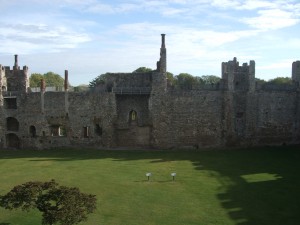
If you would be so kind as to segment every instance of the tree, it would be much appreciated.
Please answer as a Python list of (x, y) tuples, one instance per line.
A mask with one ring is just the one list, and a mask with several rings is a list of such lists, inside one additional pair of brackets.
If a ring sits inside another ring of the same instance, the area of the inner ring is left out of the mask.
[(192, 89), (197, 83), (197, 79), (192, 75), (188, 73), (180, 73), (179, 75), (175, 76), (175, 86), (177, 86), (183, 89)]
[(213, 75), (204, 75), (202, 76), (201, 77), (201, 78), (204, 84), (215, 84), (219, 83), (221, 78), (217, 76)]
[(42, 225), (52, 225), (58, 223), (62, 225), (71, 225), (79, 223), (87, 219), (87, 215), (95, 211), (96, 207), (96, 199), (95, 195), (81, 193), (78, 188), (74, 187), (70, 188), (71, 187), (59, 186), (53, 179), (49, 182), (29, 182), (16, 186), (4, 196), (0, 196), (0, 207), (11, 210), (20, 208), (25, 211), (35, 208), (42, 212)]
[(292, 84), (292, 79), (289, 77), (279, 77), (272, 79), (267, 82), (267, 83), (276, 84)]
[(173, 86), (174, 84), (175, 86), (175, 81), (174, 74), (170, 72), (166, 72), (166, 78), (168, 79), (168, 83)]
[(38, 73), (32, 73), (29, 79), (30, 85), (30, 87), (40, 87), (41, 83), (42, 78), (43, 80), (43, 75)]
[(107, 78), (110, 74), (111, 73), (104, 73), (106, 74), (101, 74), (95, 78), (89, 83), (89, 87), (93, 88), (94, 87), (98, 86), (99, 85), (104, 85)]
[(145, 73), (153, 71), (151, 68), (144, 67), (141, 67), (137, 68), (137, 69), (132, 72), (134, 73)]
[(64, 85), (64, 79), (58, 74), (52, 72), (48, 72), (44, 74), (35, 73), (31, 74), (30, 78), (29, 79), (30, 87), (40, 87), (41, 79), (44, 79), (46, 84), (46, 86), (51, 87), (63, 87)]
[(58, 74), (52, 72), (48, 72), (43, 75), (45, 80), (46, 86), (51, 87), (63, 87), (64, 85), (64, 79)]

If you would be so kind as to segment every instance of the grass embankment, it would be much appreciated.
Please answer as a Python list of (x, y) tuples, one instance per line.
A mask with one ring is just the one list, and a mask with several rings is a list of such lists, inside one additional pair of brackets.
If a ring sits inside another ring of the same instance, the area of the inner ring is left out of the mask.
[[(34, 180), (43, 181), (54, 179), (61, 185), (79, 187), (81, 191), (97, 195), (98, 207), (95, 213), (89, 216), (89, 220), (81, 224), (90, 225), (100, 224), (107, 225), (219, 225), (295, 225), (300, 223), (300, 181), (299, 177), (300, 165), (300, 149), (287, 148), (245, 150), (203, 151), (111, 151), (89, 150), (56, 150), (36, 151), (26, 150), (10, 151), (0, 151), (0, 174), (1, 179), (0, 194), (5, 194), (15, 185)], [(8, 211), (0, 208), (0, 225), (41, 225), (41, 215), (37, 212)], [(177, 172), (176, 181), (172, 181), (171, 172)], [(153, 176), (147, 181), (146, 172), (152, 172)]]

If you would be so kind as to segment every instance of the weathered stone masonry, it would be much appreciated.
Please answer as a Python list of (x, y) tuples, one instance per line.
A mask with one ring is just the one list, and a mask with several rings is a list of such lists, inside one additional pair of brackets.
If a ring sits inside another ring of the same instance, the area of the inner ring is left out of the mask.
[(285, 86), (260, 86), (255, 83), (255, 62), (245, 63), (240, 66), (236, 58), (221, 65), (222, 77), (220, 84), (195, 90), (177, 90), (168, 85), (166, 76), (167, 66), (167, 55), (164, 33), (161, 41), (160, 57), (155, 71), (147, 73), (118, 73), (110, 74), (102, 85), (92, 90), (85, 92), (78, 92), (70, 91), (68, 85), (68, 71), (65, 71), (65, 82), (64, 91), (46, 91), (45, 83), (41, 80), (41, 87), (39, 92), (33, 92), (28, 86), (28, 67), (24, 66), (22, 71), (18, 64), (18, 58), (16, 54), (13, 68), (0, 66), (0, 148), (30, 148), (77, 147), (113, 148), (117, 147), (138, 148), (197, 148), (208, 147), (300, 144), (300, 100), (299, 93), (300, 71), (300, 60), (292, 63), (292, 75), (293, 85)]

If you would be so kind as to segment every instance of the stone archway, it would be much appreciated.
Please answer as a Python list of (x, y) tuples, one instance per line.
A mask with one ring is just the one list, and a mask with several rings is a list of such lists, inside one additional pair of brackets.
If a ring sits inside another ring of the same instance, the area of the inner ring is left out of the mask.
[(18, 132), (19, 130), (19, 123), (17, 119), (13, 117), (9, 117), (6, 119), (7, 131), (13, 131)]
[(15, 134), (14, 133), (10, 133), (6, 135), (6, 144), (8, 148), (20, 148), (20, 141), (19, 137)]

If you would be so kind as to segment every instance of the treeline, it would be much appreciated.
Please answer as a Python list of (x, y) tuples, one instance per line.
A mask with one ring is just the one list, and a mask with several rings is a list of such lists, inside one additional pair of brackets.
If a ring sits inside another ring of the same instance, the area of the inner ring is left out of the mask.
[[(194, 76), (188, 73), (181, 73), (177, 75), (175, 75), (171, 72), (167, 72), (167, 77), (169, 85), (170, 85), (176, 88), (189, 89), (195, 88), (196, 87), (210, 84), (210, 85), (219, 83), (220, 79), (220, 77), (214, 75)], [(95, 78), (89, 83), (89, 87), (91, 87), (92, 88), (105, 83), (106, 78), (111, 73), (106, 73), (100, 75)], [(145, 67), (140, 67), (133, 71), (133, 73), (143, 73), (152, 72), (153, 70), (149, 68)]]
[[(206, 85), (218, 85), (221, 79), (220, 77), (213, 75), (209, 75), (195, 76), (188, 73), (182, 73), (175, 75), (168, 71), (166, 75), (168, 80), (168, 84), (174, 88), (183, 89), (192, 89)], [(36, 73), (31, 74), (29, 81), (30, 81), (30, 87), (40, 87), (41, 78), (45, 80), (46, 86), (51, 87), (64, 87), (64, 79), (58, 74), (52, 72), (48, 72), (44, 74)], [(280, 85), (284, 84), (288, 85), (293, 83), (291, 77), (279, 77), (266, 81), (262, 79), (256, 78), (256, 83), (261, 85), (268, 84)], [(110, 73), (106, 73), (98, 76), (91, 81), (88, 86), (92, 88), (105, 83), (106, 77), (110, 75)], [(133, 73), (145, 73), (154, 71), (150, 68), (144, 67), (140, 67), (133, 71)], [(80, 85), (74, 88), (79, 91), (87, 90), (87, 85)]]

